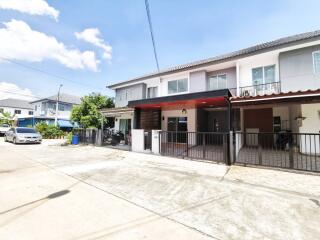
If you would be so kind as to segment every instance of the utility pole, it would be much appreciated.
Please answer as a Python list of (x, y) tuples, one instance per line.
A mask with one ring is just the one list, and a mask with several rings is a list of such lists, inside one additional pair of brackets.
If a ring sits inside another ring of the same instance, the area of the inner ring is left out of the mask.
[(60, 93), (61, 87), (64, 85), (60, 84), (59, 87), (58, 92), (56, 105), (55, 118), (55, 126), (57, 126), (58, 120), (58, 108), (60, 96)]

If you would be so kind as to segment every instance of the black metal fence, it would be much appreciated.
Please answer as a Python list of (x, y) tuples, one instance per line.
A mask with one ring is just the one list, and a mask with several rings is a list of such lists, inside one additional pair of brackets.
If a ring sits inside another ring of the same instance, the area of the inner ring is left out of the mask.
[(74, 132), (74, 134), (78, 135), (79, 139), (79, 143), (83, 144), (87, 144), (100, 145), (101, 141), (101, 136), (99, 132), (100, 131), (102, 131), (98, 129), (75, 129)]
[(201, 159), (206, 160), (218, 162), (228, 163), (229, 159), (229, 133), (203, 132), (177, 132), (163, 131), (159, 133), (160, 135), (160, 151), (161, 155), (178, 157), (183, 158)]
[(320, 172), (320, 134), (302, 133), (281, 132), (277, 133), (252, 133), (236, 132), (234, 135), (234, 159), (235, 163), (246, 165), (257, 165), (271, 167), (294, 169), (299, 170)]
[[(161, 155), (192, 159), (200, 159), (210, 161), (219, 162), (227, 164), (254, 165), (307, 171), (320, 172), (320, 134), (283, 132), (275, 133), (260, 133), (238, 132), (231, 133), (215, 132), (179, 132), (161, 131), (159, 134), (159, 146)], [(88, 144), (99, 145), (99, 140), (101, 143), (101, 130), (95, 129), (78, 129), (74, 131), (79, 137), (79, 142), (83, 144)], [(151, 131), (145, 132), (145, 149), (151, 149)], [(102, 135), (109, 136), (113, 134), (110, 132), (106, 132)]]
[(145, 130), (144, 133), (144, 149), (147, 150), (151, 150), (152, 146), (152, 131), (150, 130)]

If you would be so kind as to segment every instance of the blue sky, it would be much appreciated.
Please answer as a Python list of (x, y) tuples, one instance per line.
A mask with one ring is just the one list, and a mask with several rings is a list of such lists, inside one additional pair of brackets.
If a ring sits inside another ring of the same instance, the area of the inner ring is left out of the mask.
[[(71, 68), (54, 59), (43, 59), (37, 62), (29, 59), (11, 59), (17, 62), (58, 75), (73, 82), (51, 77), (4, 61), (0, 61), (0, 82), (12, 83), (23, 89), (28, 87), (35, 96), (45, 96), (55, 94), (60, 83), (64, 83), (63, 92), (78, 95), (83, 95), (94, 91), (109, 95), (113, 95), (112, 91), (105, 89), (106, 85), (155, 71), (156, 67), (154, 59), (144, 4), (144, 0), (85, 0), (69, 1), (47, 0), (48, 5), (60, 12), (57, 22), (52, 16), (44, 15), (36, 15), (14, 10), (0, 9), (0, 30), (7, 27), (2, 23), (9, 23), (13, 19), (24, 22), (34, 31), (40, 32), (52, 37), (69, 49), (76, 49), (81, 52), (88, 51), (95, 53), (96, 60), (101, 62), (97, 65), (97, 71), (87, 68)], [(220, 1), (216, 0), (149, 0), (159, 60), (160, 68), (164, 68), (225, 53), (266, 41), (298, 33), (320, 29), (320, 1), (314, 0), (297, 1), (283, 0), (256, 1), (250, 0), (235, 1), (229, 0)], [(101, 33), (100, 37), (104, 44), (112, 47), (111, 60), (102, 58), (103, 49), (90, 43), (76, 38), (75, 33), (89, 28), (97, 28)]]

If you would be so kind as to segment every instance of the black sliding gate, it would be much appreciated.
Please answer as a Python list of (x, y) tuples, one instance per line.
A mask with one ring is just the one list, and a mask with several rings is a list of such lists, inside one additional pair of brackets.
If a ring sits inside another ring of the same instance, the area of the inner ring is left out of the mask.
[(228, 163), (229, 157), (228, 143), (229, 133), (203, 132), (173, 132), (163, 131), (159, 133), (160, 135), (160, 151), (161, 155), (167, 156), (171, 156), (183, 158), (198, 159), (206, 160), (218, 162)]
[(279, 132), (281, 133), (258, 133), (236, 132), (227, 133), (209, 132), (175, 132), (161, 131), (159, 136), (160, 150), (161, 155), (177, 157), (181, 158), (198, 159), (223, 163), (227, 164), (252, 165), (308, 171), (320, 172), (320, 134)]
[(235, 163), (243, 165), (257, 165), (271, 167), (291, 169), (307, 171), (320, 172), (320, 134), (304, 133), (292, 133), (288, 132), (270, 133), (250, 133), (236, 132), (234, 135), (234, 157)]

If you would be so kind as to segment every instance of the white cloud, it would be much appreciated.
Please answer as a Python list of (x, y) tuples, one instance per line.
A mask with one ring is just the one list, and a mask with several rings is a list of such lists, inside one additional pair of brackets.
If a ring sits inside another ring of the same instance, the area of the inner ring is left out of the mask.
[(48, 59), (57, 61), (67, 67), (73, 69), (88, 69), (93, 71), (97, 71), (97, 67), (99, 63), (93, 51), (86, 51), (82, 52), (78, 49), (66, 47), (62, 42), (57, 41), (55, 37), (49, 36), (41, 32), (32, 30), (28, 24), (22, 21), (12, 19), (10, 22), (3, 23), (5, 27), (0, 29), (0, 58), (14, 59), (32, 62), (39, 62)]
[(32, 90), (30, 90), (26, 88), (25, 89), (21, 88), (15, 84), (6, 82), (0, 82), (0, 100), (2, 99), (11, 98), (27, 100), (31, 100), (29, 101), (35, 100), (35, 98), (31, 91)]
[(47, 15), (53, 18), (57, 21), (59, 15), (59, 11), (49, 5), (46, 1), (42, 0), (0, 0), (0, 9), (2, 8), (3, 9), (14, 10), (32, 15)]
[(76, 32), (75, 35), (77, 39), (83, 40), (96, 46), (102, 49), (103, 49), (103, 58), (109, 60), (111, 59), (112, 47), (108, 44), (101, 38), (101, 34), (98, 28), (88, 28), (80, 32)]

